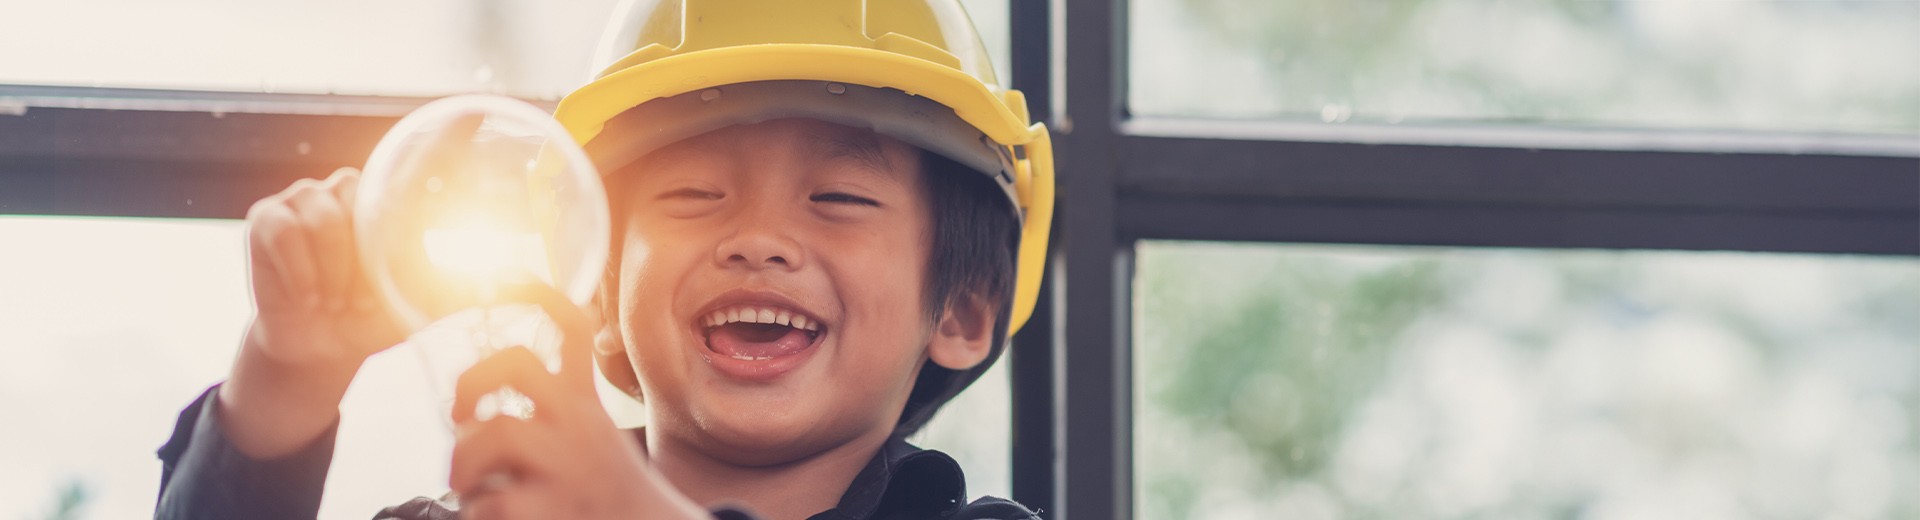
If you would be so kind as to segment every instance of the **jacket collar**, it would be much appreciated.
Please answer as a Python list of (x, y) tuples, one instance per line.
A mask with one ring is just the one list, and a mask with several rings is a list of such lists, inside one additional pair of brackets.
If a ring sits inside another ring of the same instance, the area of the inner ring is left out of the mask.
[(942, 452), (918, 448), (899, 438), (891, 438), (854, 479), (834, 509), (813, 516), (810, 520), (855, 520), (885, 518), (931, 518), (942, 517), (965, 504), (964, 474), (956, 461)]
[[(854, 478), (834, 508), (811, 516), (808, 520), (857, 520), (899, 518), (941, 518), (966, 504), (964, 473), (957, 461), (941, 451), (921, 449), (898, 437), (891, 437)], [(645, 446), (644, 427), (630, 430), (638, 442)]]

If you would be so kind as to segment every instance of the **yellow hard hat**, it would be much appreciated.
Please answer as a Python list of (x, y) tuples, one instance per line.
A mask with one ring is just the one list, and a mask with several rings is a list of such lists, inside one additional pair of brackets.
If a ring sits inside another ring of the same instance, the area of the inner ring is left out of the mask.
[(940, 154), (988, 175), (1008, 196), (1022, 223), (1009, 335), (1029, 319), (1038, 296), (1054, 200), (1051, 144), (1047, 129), (1030, 119), (1022, 93), (1001, 86), (970, 20), (956, 0), (626, 0), (601, 43), (594, 80), (563, 98), (554, 115), (579, 143), (594, 151), (594, 138), (609, 126), (646, 125), (624, 134), (615, 153), (636, 154), (724, 126), (790, 117), (811, 117), (871, 129)]

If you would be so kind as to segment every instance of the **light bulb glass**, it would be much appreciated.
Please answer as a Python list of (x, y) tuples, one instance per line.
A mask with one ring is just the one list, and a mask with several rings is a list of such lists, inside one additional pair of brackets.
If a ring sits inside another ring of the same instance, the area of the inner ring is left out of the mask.
[[(557, 370), (559, 334), (538, 306), (500, 301), (498, 292), (507, 286), (535, 282), (553, 286), (578, 305), (588, 305), (604, 271), (611, 236), (606, 193), (587, 155), (548, 113), (521, 101), (498, 96), (468, 95), (433, 101), (400, 120), (378, 144), (369, 159), (354, 199), (353, 219), (361, 266), (385, 303), (413, 332), (408, 342), (420, 356), (442, 400), (451, 403), (453, 383), (464, 369), (500, 348), (523, 345), (543, 357), (550, 370)], [(505, 396), (498, 410), (508, 414), (528, 405)]]

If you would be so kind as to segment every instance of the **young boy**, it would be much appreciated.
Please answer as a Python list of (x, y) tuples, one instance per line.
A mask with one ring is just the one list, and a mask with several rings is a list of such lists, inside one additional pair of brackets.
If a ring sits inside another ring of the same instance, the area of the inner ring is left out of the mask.
[[(563, 329), (562, 367), (555, 375), (524, 349), (511, 349), (479, 363), (460, 378), (456, 410), (471, 410), (473, 398), (510, 385), (536, 402), (532, 419), (459, 416), (450, 483), (458, 500), (418, 499), (379, 513), (384, 518), (514, 518), (1035, 518), (1018, 504), (990, 498), (967, 502), (961, 470), (950, 457), (902, 441), (998, 358), (1007, 336), (1032, 312), (1053, 194), (1046, 130), (1029, 122), (1020, 93), (998, 88), (971, 24), (953, 0), (665, 0), (639, 3), (608, 36), (609, 67), (562, 102), (555, 115), (587, 147), (606, 179), (614, 212), (615, 246), (596, 314), (573, 306), (550, 288), (523, 288), (515, 297), (541, 304)], [(229, 379), (187, 408), (161, 455), (166, 464), (156, 518), (313, 518), (332, 449), (339, 400), (362, 360), (405, 339), (356, 271), (348, 211), (357, 175), (347, 170), (320, 182), (304, 181), (256, 205), (247, 218), (256, 313)], [(612, 381), (648, 403), (646, 429), (618, 431), (594, 398), (593, 363)]]

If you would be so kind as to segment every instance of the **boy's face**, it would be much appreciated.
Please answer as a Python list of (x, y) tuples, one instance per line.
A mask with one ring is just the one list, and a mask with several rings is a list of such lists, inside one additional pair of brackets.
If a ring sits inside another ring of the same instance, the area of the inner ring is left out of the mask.
[[(936, 331), (923, 301), (932, 227), (917, 149), (875, 133), (812, 120), (780, 120), (723, 129), (661, 149), (622, 176), (621, 198), (626, 232), (618, 275), (618, 326), (652, 411), (652, 428), (739, 464), (758, 465), (791, 461), (894, 426)], [(777, 323), (754, 323), (770, 313)]]

